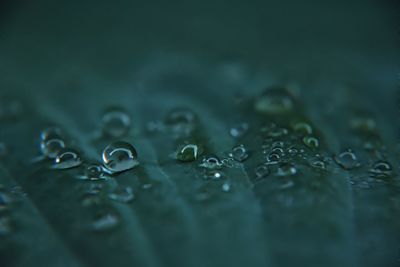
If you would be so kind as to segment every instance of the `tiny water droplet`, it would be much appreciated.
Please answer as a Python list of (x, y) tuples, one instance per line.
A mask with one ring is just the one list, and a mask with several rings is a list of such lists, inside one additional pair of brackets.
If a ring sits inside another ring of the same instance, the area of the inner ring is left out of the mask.
[(102, 117), (102, 131), (104, 135), (109, 137), (116, 138), (120, 138), (126, 135), (129, 131), (131, 127), (131, 119), (127, 112), (123, 108), (112, 107), (107, 109), (104, 113)]
[(209, 169), (219, 169), (223, 166), (222, 165), (219, 159), (215, 156), (210, 156), (208, 157), (203, 159), (203, 161), (200, 165), (200, 167), (206, 168)]
[(319, 169), (326, 169), (326, 165), (325, 162), (318, 160), (317, 160), (311, 163), (312, 168), (313, 167)]
[(103, 172), (103, 168), (100, 164), (96, 163), (90, 163), (85, 166), (83, 179), (94, 180), (104, 179), (105, 177)]
[(317, 149), (319, 147), (319, 143), (318, 139), (312, 136), (306, 136), (303, 138), (303, 142), (308, 148), (313, 149)]
[(165, 123), (170, 129), (175, 136), (176, 137), (184, 137), (188, 136), (194, 131), (196, 124), (196, 116), (190, 109), (186, 108), (175, 108), (168, 113), (166, 118), (165, 119)]
[(139, 165), (136, 149), (130, 144), (126, 142), (121, 141), (117, 141), (107, 146), (104, 150), (102, 156), (103, 162), (105, 166), (110, 172), (115, 173), (122, 172), (133, 168)]
[(255, 102), (255, 110), (261, 113), (270, 114), (279, 114), (286, 113), (292, 110), (294, 105), (292, 97), (289, 94), (285, 89), (277, 86), (269, 87)]
[(80, 165), (81, 165), (82, 161), (80, 157), (78, 152), (72, 149), (64, 149), (57, 155), (55, 159), (55, 163), (52, 166), (53, 169), (68, 169), (76, 167)]
[(241, 123), (237, 125), (236, 125), (230, 129), (230, 135), (235, 138), (239, 138), (245, 135), (247, 132), (249, 128), (249, 125), (246, 123)]
[(96, 218), (92, 223), (92, 229), (95, 231), (101, 232), (111, 230), (115, 228), (120, 222), (120, 220), (118, 216), (114, 214), (110, 213), (102, 215), (101, 215)]
[(207, 181), (208, 179), (215, 180), (219, 180), (224, 176), (223, 172), (216, 170), (212, 170), (207, 172), (206, 173), (204, 177)]
[(249, 156), (249, 152), (248, 151), (245, 147), (244, 145), (238, 145), (233, 148), (232, 151), (229, 156), (236, 160), (236, 161), (241, 162), (245, 161)]
[(231, 187), (230, 183), (227, 183), (227, 182), (223, 184), (222, 187), (222, 191), (225, 192), (230, 192), (231, 188)]
[(281, 164), (283, 165), (279, 166), (276, 172), (276, 176), (291, 176), (296, 174), (297, 173), (297, 169), (291, 164)]
[(354, 131), (355, 130), (361, 132), (367, 133), (371, 133), (376, 131), (376, 123), (374, 119), (366, 117), (357, 117), (355, 118), (354, 118), (350, 121), (350, 125)]
[(195, 144), (188, 144), (179, 149), (179, 150), (176, 157), (179, 161), (184, 162), (189, 162), (194, 161), (201, 155), (203, 151), (201, 147)]
[(260, 165), (255, 168), (255, 172), (256, 180), (262, 179), (268, 176), (270, 173), (269, 169), (267, 165), (261, 164), (263, 165)]
[(300, 133), (304, 135), (311, 135), (313, 132), (312, 126), (305, 122), (298, 122), (294, 124), (293, 123), (292, 129), (293, 127), (293, 130)]
[(349, 150), (350, 151), (346, 151), (339, 154), (334, 157), (335, 162), (341, 167), (346, 170), (350, 170), (359, 167), (360, 165), (356, 156), (353, 152)]
[(115, 192), (108, 194), (109, 198), (115, 201), (126, 203), (130, 202), (134, 199), (134, 195), (133, 191), (131, 187), (122, 187), (124, 188), (119, 188), (114, 191)]

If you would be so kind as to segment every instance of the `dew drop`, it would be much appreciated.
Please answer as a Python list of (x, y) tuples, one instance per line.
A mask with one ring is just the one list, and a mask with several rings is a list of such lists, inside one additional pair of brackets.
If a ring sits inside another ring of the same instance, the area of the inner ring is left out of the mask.
[(231, 188), (231, 187), (230, 183), (226, 182), (227, 183), (223, 183), (222, 187), (222, 191), (225, 192), (230, 192)]
[(249, 153), (247, 149), (243, 146), (245, 145), (238, 145), (233, 148), (232, 151), (229, 156), (236, 160), (236, 161), (241, 162), (245, 161), (249, 157)]
[(309, 135), (313, 133), (313, 129), (312, 128), (308, 123), (302, 122), (297, 122), (292, 126), (293, 130), (300, 133), (304, 135)]
[(194, 113), (189, 109), (185, 108), (175, 108), (168, 113), (166, 118), (165, 119), (165, 123), (176, 137), (186, 137), (190, 135), (194, 130), (196, 125), (196, 117)]
[(297, 169), (291, 164), (283, 164), (277, 169), (276, 174), (276, 176), (291, 176), (296, 174), (297, 173)]
[(55, 159), (57, 156), (61, 151), (65, 149), (65, 143), (63, 140), (59, 139), (49, 139), (51, 140), (41, 142), (40, 147), (42, 154), (48, 158)]
[(102, 156), (103, 162), (106, 168), (112, 173), (116, 173), (125, 171), (133, 168), (139, 165), (136, 149), (130, 144), (126, 142), (122, 141), (117, 141), (107, 146), (104, 150)]
[(262, 164), (262, 165), (257, 166), (255, 169), (255, 174), (256, 180), (259, 180), (264, 178), (268, 176), (270, 173), (269, 169), (267, 165)]
[(236, 125), (230, 129), (230, 135), (235, 138), (239, 138), (245, 135), (247, 132), (249, 128), (249, 125), (246, 123), (241, 123), (237, 125)]
[(311, 163), (312, 168), (313, 167), (319, 169), (326, 169), (326, 165), (325, 162), (318, 160), (317, 160)]
[(114, 191), (115, 192), (108, 194), (109, 198), (115, 201), (126, 203), (130, 202), (134, 199), (134, 195), (133, 191), (131, 187), (125, 187), (123, 188), (119, 188)]
[(179, 149), (179, 150), (176, 157), (179, 161), (184, 162), (189, 162), (194, 161), (201, 155), (203, 151), (202, 148), (195, 144), (188, 144)]
[(318, 139), (312, 136), (306, 136), (303, 138), (303, 142), (308, 148), (313, 149), (317, 149), (319, 147), (319, 143)]
[(64, 139), (65, 139), (65, 135), (60, 128), (56, 127), (50, 127), (43, 130), (40, 135), (41, 142), (40, 143), (40, 149), (43, 155), (48, 158), (52, 159), (56, 158), (58, 154), (66, 148), (66, 145)]
[(119, 108), (114, 107), (112, 108), (108, 108), (104, 113), (102, 117), (102, 131), (104, 135), (110, 137), (115, 138), (119, 138), (125, 136), (129, 131), (131, 127), (131, 119), (125, 109)]
[(54, 169), (68, 169), (76, 167), (80, 165), (81, 165), (82, 161), (80, 157), (78, 152), (72, 149), (64, 149), (56, 156), (55, 161), (55, 162), (52, 167)]
[(286, 113), (291, 111), (294, 105), (293, 100), (286, 90), (280, 87), (274, 86), (276, 87), (271, 87), (266, 90), (255, 102), (255, 110), (261, 113), (268, 114), (279, 114)]
[(349, 150), (350, 151), (346, 151), (339, 154), (334, 157), (335, 162), (341, 167), (346, 170), (350, 170), (359, 167), (360, 165), (356, 156), (353, 152)]
[(96, 163), (86, 164), (84, 171), (84, 179), (92, 180), (96, 180), (103, 179), (105, 178), (103, 170), (103, 168), (100, 164)]
[(223, 172), (216, 170), (210, 170), (212, 171), (208, 171), (205, 175), (204, 177), (207, 181), (208, 179), (215, 180), (220, 180), (224, 176)]
[(203, 159), (203, 161), (200, 165), (200, 167), (206, 168), (209, 169), (219, 169), (223, 166), (222, 165), (219, 159), (215, 156), (210, 156), (208, 157)]
[(369, 169), (369, 171), (374, 177), (379, 178), (384, 178), (390, 176), (392, 171), (392, 167), (389, 162), (379, 161), (375, 163), (372, 168)]
[(118, 216), (114, 214), (110, 213), (102, 215), (101, 215), (96, 218), (92, 223), (92, 229), (95, 231), (101, 232), (111, 230), (115, 228), (120, 222), (120, 220)]

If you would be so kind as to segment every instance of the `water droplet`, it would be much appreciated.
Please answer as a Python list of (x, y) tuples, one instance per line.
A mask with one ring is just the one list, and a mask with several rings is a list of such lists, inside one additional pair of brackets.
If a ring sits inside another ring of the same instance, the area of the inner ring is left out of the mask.
[(289, 94), (285, 89), (280, 87), (275, 86), (269, 88), (256, 100), (255, 105), (255, 110), (261, 113), (268, 114), (279, 114), (286, 113), (292, 110), (294, 105), (292, 97)]
[(92, 229), (95, 231), (99, 231), (99, 232), (111, 230), (115, 228), (119, 224), (120, 220), (118, 216), (114, 214), (110, 213), (102, 215), (101, 215), (96, 218), (92, 224)]
[(269, 130), (268, 135), (269, 137), (273, 137), (274, 138), (283, 136), (288, 134), (288, 130), (285, 128), (274, 128)]
[(116, 138), (120, 138), (126, 135), (129, 131), (131, 127), (131, 119), (125, 109), (113, 107), (107, 109), (104, 113), (102, 117), (102, 131), (104, 135), (109, 137)]
[(185, 108), (175, 108), (169, 112), (165, 120), (165, 124), (167, 125), (175, 136), (176, 137), (186, 137), (190, 135), (194, 130), (196, 125), (196, 117), (194, 113), (189, 109)]
[(283, 164), (279, 166), (276, 172), (276, 176), (291, 176), (296, 174), (297, 173), (297, 169), (291, 164)]
[(52, 159), (57, 157), (57, 156), (61, 151), (65, 149), (65, 143), (63, 140), (59, 139), (53, 139), (46, 141), (42, 141), (40, 147), (42, 154), (47, 157)]
[(133, 168), (140, 164), (137, 159), (137, 154), (136, 150), (133, 146), (126, 142), (121, 141), (117, 141), (107, 146), (103, 151), (102, 158), (106, 168), (111, 172), (114, 173), (122, 172)]
[(85, 166), (84, 174), (83, 179), (94, 180), (104, 179), (105, 177), (103, 172), (103, 168), (100, 164), (96, 163), (90, 163)]
[(57, 127), (50, 127), (41, 131), (40, 135), (41, 141), (48, 141), (54, 139), (65, 139), (65, 135), (61, 129)]
[(375, 163), (372, 168), (369, 169), (369, 172), (376, 178), (385, 178), (390, 176), (392, 172), (392, 167), (389, 162), (379, 161)]
[(318, 160), (317, 160), (311, 163), (312, 168), (313, 167), (319, 169), (326, 169), (326, 165), (325, 162)]
[(61, 129), (57, 127), (50, 127), (43, 130), (40, 135), (41, 142), (40, 143), (40, 147), (42, 154), (48, 158), (52, 159), (56, 158), (58, 154), (66, 148), (66, 145), (64, 140), (65, 136)]
[(374, 119), (366, 117), (356, 117), (358, 118), (353, 118), (350, 122), (350, 127), (351, 125), (352, 129), (360, 132), (371, 133), (376, 131), (376, 123)]
[(334, 157), (335, 162), (344, 169), (346, 170), (350, 170), (356, 168), (360, 166), (360, 164), (355, 154), (349, 150), (350, 151), (346, 151), (339, 154)]
[(219, 180), (224, 176), (223, 172), (216, 170), (210, 170), (212, 171), (208, 171), (205, 175), (204, 177), (207, 181), (208, 179), (215, 180)]
[(311, 135), (313, 133), (313, 129), (312, 128), (308, 123), (302, 122), (298, 122), (294, 124), (293, 123), (292, 129), (293, 127), (293, 130), (300, 133), (304, 135)]
[(245, 161), (249, 156), (249, 152), (248, 151), (244, 146), (245, 145), (238, 145), (233, 148), (231, 154), (230, 152), (230, 157), (231, 157), (236, 160), (236, 161), (241, 162)]
[(223, 166), (222, 165), (219, 159), (215, 156), (210, 156), (208, 157), (203, 159), (203, 161), (200, 165), (200, 167), (206, 168), (209, 169), (219, 169)]
[(230, 135), (235, 138), (239, 138), (245, 135), (247, 132), (249, 128), (249, 125), (246, 123), (241, 123), (237, 125), (236, 125), (230, 129)]
[(188, 144), (179, 149), (179, 150), (176, 157), (179, 161), (186, 162), (194, 161), (202, 154), (203, 150), (201, 147), (195, 144)]
[(134, 195), (133, 191), (131, 187), (123, 187), (125, 188), (120, 188), (116, 189), (113, 193), (111, 193), (108, 195), (110, 199), (120, 202), (126, 203), (130, 202), (134, 199)]
[(224, 183), (223, 183), (222, 187), (222, 191), (225, 192), (230, 192), (231, 188), (231, 187), (230, 183), (226, 183), (228, 182)]
[(318, 139), (312, 136), (306, 136), (303, 138), (303, 142), (308, 148), (313, 149), (317, 149), (319, 147), (319, 143)]
[(59, 153), (55, 159), (55, 162), (52, 167), (54, 169), (68, 169), (76, 167), (80, 165), (81, 165), (82, 161), (80, 157), (78, 152), (72, 149), (64, 149)]
[(257, 166), (255, 170), (256, 181), (257, 180), (262, 179), (268, 176), (270, 173), (268, 166), (267, 166), (263, 164), (258, 166)]

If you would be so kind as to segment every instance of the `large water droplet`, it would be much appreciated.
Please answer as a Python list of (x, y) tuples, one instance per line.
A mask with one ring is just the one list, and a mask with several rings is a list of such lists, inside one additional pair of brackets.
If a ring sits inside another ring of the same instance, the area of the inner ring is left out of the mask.
[(285, 89), (280, 87), (275, 86), (269, 88), (256, 100), (255, 105), (255, 110), (261, 113), (270, 114), (279, 114), (286, 113), (291, 111), (294, 105), (292, 97), (289, 94)]
[(120, 202), (126, 203), (130, 202), (134, 199), (134, 195), (133, 191), (131, 187), (124, 187), (122, 188), (118, 188), (112, 193), (111, 193), (108, 195), (110, 199)]
[(80, 157), (78, 152), (72, 149), (64, 149), (59, 153), (55, 159), (55, 162), (52, 167), (54, 169), (68, 169), (76, 167), (80, 165), (81, 165), (82, 161)]
[(249, 157), (249, 153), (247, 149), (243, 146), (245, 145), (238, 145), (233, 148), (231, 154), (230, 152), (230, 156), (234, 159), (239, 162), (243, 162), (244, 161)]
[(194, 161), (202, 154), (203, 150), (201, 147), (195, 144), (187, 144), (178, 150), (176, 158), (180, 161), (185, 162), (189, 162)]
[(390, 163), (383, 161), (379, 161), (375, 163), (372, 168), (369, 169), (369, 172), (376, 178), (386, 178), (390, 176), (392, 172), (392, 167), (390, 164)]
[(124, 109), (120, 108), (112, 107), (114, 108), (108, 108), (104, 113), (102, 117), (102, 130), (103, 134), (109, 137), (115, 138), (119, 138), (124, 136), (129, 132), (131, 125), (131, 119), (127, 112)]
[(114, 142), (106, 147), (103, 152), (102, 157), (105, 166), (110, 172), (115, 173), (122, 172), (133, 168), (139, 165), (136, 149), (130, 144), (126, 142), (122, 141)]
[(335, 156), (334, 159), (336, 163), (344, 169), (346, 170), (350, 170), (359, 167), (360, 165), (356, 156), (351, 150), (340, 153), (340, 154)]

